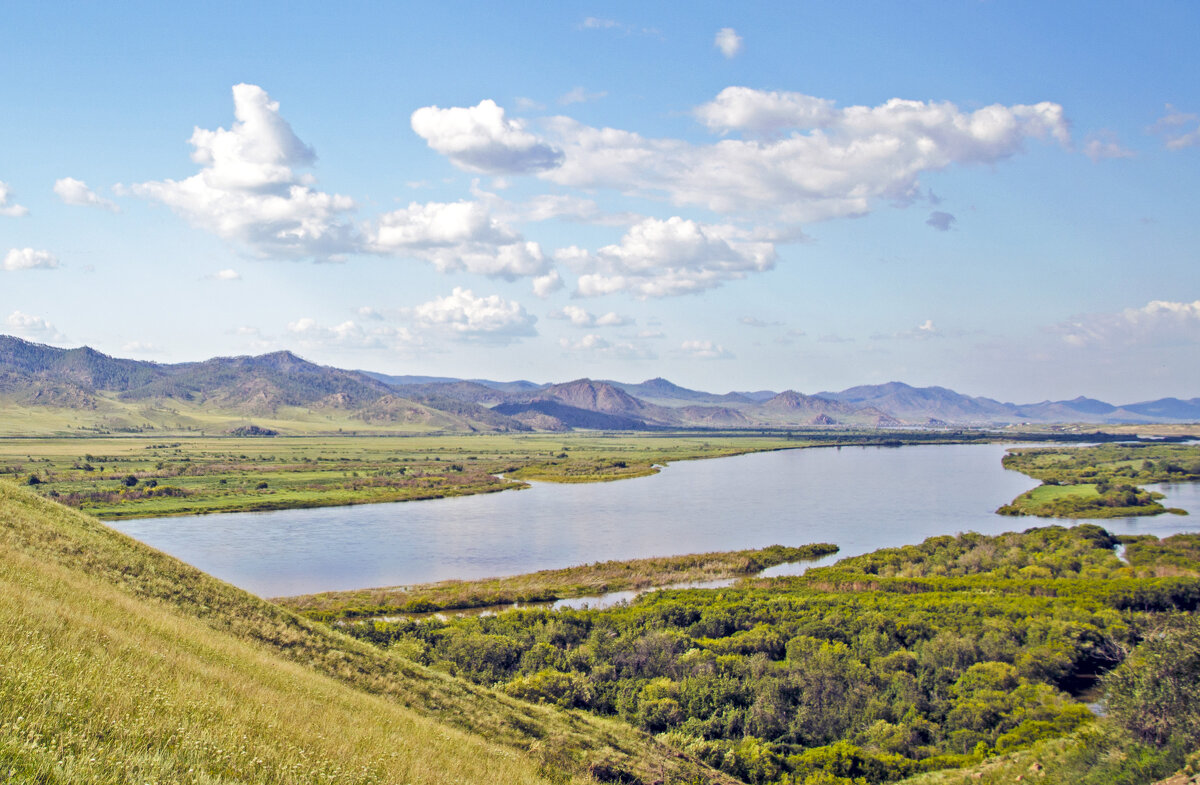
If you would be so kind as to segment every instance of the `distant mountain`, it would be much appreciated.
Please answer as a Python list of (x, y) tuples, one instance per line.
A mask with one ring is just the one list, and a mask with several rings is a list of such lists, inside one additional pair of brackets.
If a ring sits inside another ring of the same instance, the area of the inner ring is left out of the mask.
[(970, 397), (942, 387), (916, 388), (900, 382), (890, 382), (882, 385), (867, 385), (852, 387), (840, 392), (819, 392), (816, 397), (862, 407), (872, 407), (902, 421), (915, 424), (934, 419), (946, 422), (971, 423), (1009, 422), (1020, 418), (1014, 406), (986, 398)]
[(674, 424), (675, 420), (668, 409), (647, 403), (608, 383), (584, 378), (551, 386), (513, 398), (513, 402), (553, 401), (578, 409), (593, 411), (641, 422), (648, 425), (663, 425)]
[(603, 412), (591, 409), (571, 406), (555, 400), (540, 399), (521, 403), (516, 402), (499, 404), (494, 411), (542, 430), (592, 429), (599, 430), (643, 430), (650, 426), (642, 419)]
[[(250, 427), (249, 418), (269, 419), (274, 430), (301, 421), (306, 432), (363, 428), (454, 431), (699, 428), (789, 428), (807, 426), (889, 427), (1087, 422), (1100, 424), (1200, 421), (1200, 399), (1168, 398), (1118, 406), (1088, 397), (1026, 404), (1004, 403), (935, 386), (917, 388), (899, 381), (807, 395), (793, 390), (716, 394), (683, 387), (658, 376), (636, 384), (583, 378), (564, 383), (541, 385), (523, 380), (511, 382), (351, 371), (318, 365), (284, 350), (258, 356), (220, 357), (200, 362), (164, 364), (114, 358), (89, 348), (62, 349), (0, 335), (0, 405), (88, 413), (84, 418), (59, 416), (60, 430), (81, 422), (100, 429), (137, 430), (148, 428), (207, 430), (228, 422), (227, 431)], [(19, 419), (12, 432), (26, 433)]]
[(1125, 405), (1121, 409), (1149, 417), (1181, 420), (1200, 421), (1200, 398), (1194, 398), (1187, 400), (1181, 400), (1174, 397), (1145, 402)]
[(447, 430), (528, 430), (526, 426), (477, 405), (425, 396), (423, 401), (399, 396), (395, 388), (362, 373), (317, 365), (285, 351), (255, 356), (213, 358), (202, 362), (161, 364), (113, 358), (89, 348), (59, 349), (0, 335), (0, 397), (20, 405), (95, 411), (99, 425), (126, 430), (171, 423), (173, 427), (225, 421), (242, 428), (246, 417), (294, 419), (302, 409), (311, 422), (315, 412), (328, 412), (330, 420)]
[(708, 404), (726, 406), (755, 403), (751, 398), (735, 393), (720, 395), (685, 388), (659, 377), (634, 384), (609, 381), (605, 382), (643, 400), (666, 406), (685, 406), (691, 404)]
[(760, 403), (764, 402), (780, 394), (776, 391), (768, 390), (761, 390), (759, 391), (737, 391), (729, 393), (729, 395), (745, 398), (753, 402)]

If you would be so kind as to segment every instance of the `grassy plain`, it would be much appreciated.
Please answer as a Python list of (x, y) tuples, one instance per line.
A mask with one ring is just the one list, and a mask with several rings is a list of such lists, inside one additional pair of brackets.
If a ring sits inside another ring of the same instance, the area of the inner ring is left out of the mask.
[[(78, 438), (0, 438), (0, 472), (50, 498), (107, 520), (178, 515), (344, 505), (437, 498), (523, 488), (526, 480), (593, 482), (644, 476), (673, 461), (727, 456), (758, 451), (838, 444), (879, 444), (881, 437), (876, 431), (824, 431), (803, 433), (671, 432), (640, 433), (484, 434), (381, 436), (170, 437), (131, 435)], [(978, 441), (979, 434), (916, 433), (888, 433), (887, 443)]]
[(782, 563), (814, 559), (837, 552), (837, 546), (823, 543), (794, 547), (774, 546), (758, 549), (596, 563), (502, 578), (492, 578), (470, 581), (455, 580), (426, 584), (316, 594), (277, 599), (279, 603), (309, 617), (325, 620), (508, 605), (516, 603), (547, 602), (565, 598), (594, 596), (605, 593), (748, 576)]
[(593, 773), (675, 783), (731, 781), (621, 723), (524, 703), (414, 664), (396, 655), (361, 643), (234, 588), (105, 527), (95, 519), (43, 499), (7, 481), (0, 481), (0, 781), (50, 783), (464, 783), (589, 782)]

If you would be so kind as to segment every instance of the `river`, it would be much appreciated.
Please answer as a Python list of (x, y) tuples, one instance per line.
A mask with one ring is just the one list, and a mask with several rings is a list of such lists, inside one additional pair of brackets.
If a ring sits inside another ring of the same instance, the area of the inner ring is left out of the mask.
[[(651, 477), (596, 484), (536, 483), (528, 490), (434, 500), (359, 506), (118, 521), (109, 525), (226, 581), (264, 597), (516, 574), (604, 560), (823, 542), (840, 545), (839, 558), (967, 530), (989, 534), (1051, 523), (1040, 519), (1001, 517), (992, 512), (1038, 482), (1002, 467), (1003, 445), (939, 445), (935, 446), (816, 448), (674, 463)], [(1200, 528), (1200, 483), (1160, 487), (1167, 494), (1166, 505), (1186, 508), (1192, 515), (1105, 520), (1099, 523), (1115, 533), (1147, 533), (1162, 536)]]

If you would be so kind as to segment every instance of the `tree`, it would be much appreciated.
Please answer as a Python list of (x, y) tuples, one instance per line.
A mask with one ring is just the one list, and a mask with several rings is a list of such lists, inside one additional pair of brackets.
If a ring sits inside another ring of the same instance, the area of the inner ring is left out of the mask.
[(1125, 662), (1105, 678), (1105, 703), (1110, 715), (1137, 738), (1150, 744), (1163, 745), (1175, 740), (1190, 745), (1200, 741), (1200, 621), (1193, 617), (1184, 617), (1148, 635)]

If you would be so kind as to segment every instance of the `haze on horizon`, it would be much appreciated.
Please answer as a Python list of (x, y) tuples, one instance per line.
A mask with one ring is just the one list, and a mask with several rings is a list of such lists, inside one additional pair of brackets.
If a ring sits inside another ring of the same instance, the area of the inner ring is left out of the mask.
[(5, 123), (0, 124), (0, 332), (61, 346), (89, 345), (109, 354), (168, 362), (287, 349), (318, 363), (397, 374), (559, 381), (582, 377), (638, 381), (659, 375), (696, 390), (829, 390), (896, 380), (1017, 402), (1092, 396), (1118, 402), (1200, 395), (1200, 283), (1195, 206), (1200, 200), (1200, 57), (1193, 44), (1200, 8), (1190, 3), (961, 3), (660, 4), (395, 6), (215, 3), (200, 9), (137, 3), (118, 7), (14, 5), (5, 10)]

